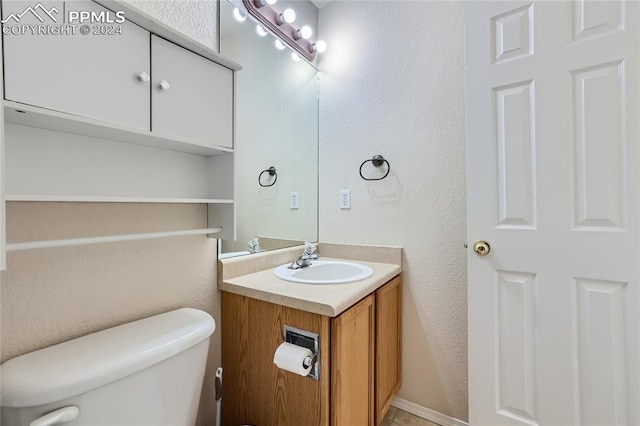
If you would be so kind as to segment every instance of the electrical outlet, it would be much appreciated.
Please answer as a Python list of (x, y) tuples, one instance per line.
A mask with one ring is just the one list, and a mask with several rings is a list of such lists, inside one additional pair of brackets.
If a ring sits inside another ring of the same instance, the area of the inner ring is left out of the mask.
[(290, 195), (290, 208), (293, 209), (298, 209), (299, 207), (299, 193), (297, 192), (291, 192)]
[(340, 193), (340, 199), (339, 204), (341, 209), (350, 209), (351, 207), (351, 191), (349, 190), (341, 190)]

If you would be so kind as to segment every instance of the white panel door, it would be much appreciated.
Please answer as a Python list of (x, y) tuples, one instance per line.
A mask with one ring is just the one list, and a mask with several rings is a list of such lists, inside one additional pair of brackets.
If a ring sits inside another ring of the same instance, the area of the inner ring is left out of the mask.
[(233, 72), (226, 68), (154, 35), (152, 35), (152, 63), (153, 75), (152, 106), (152, 131), (160, 134), (188, 140), (205, 145), (233, 148)]
[[(108, 13), (106, 9), (91, 1), (51, 1), (11, 0), (2, 2), (4, 71), (6, 99), (149, 131), (150, 121), (149, 99), (150, 95), (150, 83), (138, 80), (138, 73), (150, 74), (149, 32), (130, 22), (107, 24), (88, 23), (81, 32), (81, 25), (68, 19), (70, 12)], [(111, 11), (111, 20), (116, 19)]]
[[(640, 263), (639, 106), (639, 25), (637, 1), (580, 1), (468, 2), (466, 11), (469, 289), (469, 383), (470, 425), (640, 425), (639, 282)], [(487, 256), (478, 256), (471, 248), (476, 240), (486, 240), (492, 248)]]

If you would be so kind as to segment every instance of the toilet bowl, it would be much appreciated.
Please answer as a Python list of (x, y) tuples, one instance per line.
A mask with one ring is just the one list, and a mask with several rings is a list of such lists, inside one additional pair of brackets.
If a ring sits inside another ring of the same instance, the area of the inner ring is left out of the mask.
[(194, 309), (184, 308), (108, 329), (11, 359), (0, 366), (2, 405), (1, 420), (2, 426), (42, 426), (63, 424), (71, 426), (106, 426), (143, 425), (156, 426), (195, 425), (209, 346), (209, 339), (215, 328), (215, 322), (208, 313)]

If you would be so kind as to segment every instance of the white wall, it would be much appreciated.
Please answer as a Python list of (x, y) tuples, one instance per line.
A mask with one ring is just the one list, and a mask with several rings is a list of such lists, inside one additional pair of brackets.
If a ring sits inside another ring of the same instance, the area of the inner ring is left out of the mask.
[[(335, 1), (320, 9), (320, 36), (328, 42), (328, 50), (320, 59), (320, 241), (333, 242), (399, 245), (404, 247), (403, 352), (403, 383), (399, 397), (455, 418), (467, 419), (466, 257), (464, 245), (466, 232), (464, 78), (464, 6), (463, 2), (395, 1)], [(358, 169), (360, 162), (377, 154), (383, 154), (391, 163), (392, 173), (383, 181), (367, 183), (359, 178)], [(338, 206), (339, 189), (352, 189), (352, 210), (340, 210)]]

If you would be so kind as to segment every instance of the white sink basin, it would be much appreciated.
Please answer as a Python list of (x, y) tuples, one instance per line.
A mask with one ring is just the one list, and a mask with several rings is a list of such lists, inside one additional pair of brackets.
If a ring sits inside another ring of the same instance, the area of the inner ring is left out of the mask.
[(298, 269), (289, 269), (289, 264), (281, 265), (274, 270), (274, 274), (281, 279), (293, 282), (305, 284), (336, 284), (349, 283), (365, 279), (371, 276), (373, 272), (371, 268), (365, 265), (351, 262), (337, 261), (328, 261), (314, 260), (311, 266)]

